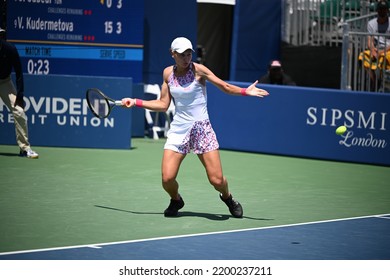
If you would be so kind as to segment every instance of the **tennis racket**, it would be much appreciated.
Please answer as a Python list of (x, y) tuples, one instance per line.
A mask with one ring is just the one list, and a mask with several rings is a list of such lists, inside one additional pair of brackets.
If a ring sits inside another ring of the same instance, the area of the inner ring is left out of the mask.
[(86, 98), (88, 106), (91, 111), (96, 117), (101, 118), (107, 118), (110, 114), (113, 107), (122, 105), (122, 101), (120, 100), (115, 100), (105, 95), (103, 92), (96, 88), (91, 88), (86, 91)]

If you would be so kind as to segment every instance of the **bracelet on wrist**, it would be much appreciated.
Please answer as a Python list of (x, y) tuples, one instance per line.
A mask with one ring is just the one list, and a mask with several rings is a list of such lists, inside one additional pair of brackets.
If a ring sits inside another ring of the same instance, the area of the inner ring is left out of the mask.
[(241, 88), (241, 91), (240, 92), (242, 96), (247, 96), (246, 89), (247, 88)]

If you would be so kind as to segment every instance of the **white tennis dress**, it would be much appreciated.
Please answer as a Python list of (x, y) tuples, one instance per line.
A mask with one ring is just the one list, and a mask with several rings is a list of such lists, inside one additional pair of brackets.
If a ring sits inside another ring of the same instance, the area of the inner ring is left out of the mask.
[(189, 70), (185, 76), (178, 78), (175, 74), (176, 65), (168, 79), (168, 85), (175, 104), (175, 114), (167, 135), (167, 140), (164, 149), (167, 149), (184, 154), (188, 154), (191, 150), (196, 154), (201, 154), (220, 148), (214, 131), (210, 123), (207, 108), (207, 96), (206, 87), (199, 82), (195, 77), (193, 69), (194, 65), (192, 63)]

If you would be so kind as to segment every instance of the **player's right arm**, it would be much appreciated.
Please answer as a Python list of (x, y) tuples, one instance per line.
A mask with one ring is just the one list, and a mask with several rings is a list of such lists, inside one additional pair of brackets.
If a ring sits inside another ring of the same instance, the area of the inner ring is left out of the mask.
[(126, 98), (122, 99), (122, 104), (129, 104), (129, 106), (125, 106), (130, 108), (135, 106), (140, 107), (154, 111), (161, 112), (166, 112), (169, 107), (171, 100), (171, 95), (169, 89), (168, 83), (168, 79), (170, 74), (173, 70), (173, 66), (168, 66), (170, 67), (165, 68), (163, 72), (163, 83), (161, 87), (160, 99), (150, 100), (143, 100), (130, 98)]

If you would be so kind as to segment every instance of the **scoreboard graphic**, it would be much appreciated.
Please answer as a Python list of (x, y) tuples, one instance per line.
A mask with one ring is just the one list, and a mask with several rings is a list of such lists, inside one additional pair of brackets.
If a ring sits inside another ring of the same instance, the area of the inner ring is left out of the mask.
[(125, 77), (132, 77), (134, 82), (142, 82), (143, 48), (143, 37), (144, 5), (143, 1), (115, 0), (12, 0), (7, 3), (7, 39), (16, 46), (22, 59), (23, 71), (28, 74), (45, 75), (75, 75)]

